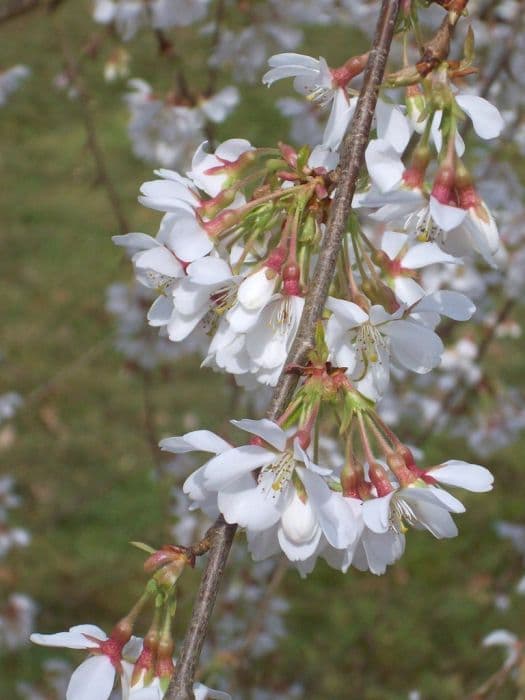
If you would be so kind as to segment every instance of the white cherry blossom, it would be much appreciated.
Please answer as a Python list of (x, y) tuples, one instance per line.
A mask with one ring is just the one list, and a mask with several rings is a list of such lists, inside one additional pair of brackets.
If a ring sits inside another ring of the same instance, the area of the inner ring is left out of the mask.
[(229, 170), (243, 155), (253, 149), (249, 141), (242, 139), (229, 139), (218, 146), (212, 154), (205, 150), (207, 142), (203, 142), (196, 151), (192, 161), (191, 169), (188, 174), (196, 186), (212, 197), (217, 196), (228, 184), (230, 175)]
[(443, 292), (423, 297), (408, 310), (401, 306), (392, 315), (379, 305), (373, 305), (367, 313), (355, 303), (329, 297), (326, 307), (333, 313), (326, 325), (326, 338), (332, 356), (338, 366), (345, 367), (361, 392), (374, 400), (383, 395), (389, 383), (391, 358), (399, 366), (421, 374), (426, 373), (438, 365), (443, 351), (443, 344), (432, 329), (441, 314), (457, 320), (467, 320), (476, 308), (464, 295), (452, 292)]
[(191, 498), (196, 477), (207, 491), (216, 493), (219, 510), (228, 522), (234, 522), (254, 533), (272, 532), (276, 536), (283, 551), (291, 561), (307, 559), (315, 551), (323, 534), (329, 543), (340, 549), (349, 545), (356, 537), (354, 517), (351, 509), (340, 494), (331, 490), (322, 477), (331, 471), (313, 463), (296, 439), (292, 444), (286, 433), (274, 422), (265, 419), (232, 421), (238, 427), (258, 437), (268, 445), (251, 444), (224, 450), (198, 470), (184, 485)]
[(345, 82), (336, 79), (324, 58), (315, 59), (309, 56), (293, 53), (283, 53), (272, 56), (269, 60), (270, 69), (263, 77), (263, 82), (270, 87), (275, 81), (293, 76), (295, 89), (302, 94), (324, 107), (331, 105), (331, 109), (322, 139), (322, 145), (333, 150), (338, 150), (357, 103), (357, 98), (349, 97)]
[(53, 634), (32, 634), (30, 639), (34, 643), (45, 646), (60, 647), (89, 651), (92, 655), (79, 666), (73, 673), (70, 679), (66, 695), (66, 700), (107, 700), (112, 691), (116, 675), (122, 671), (122, 661), (125, 656), (135, 657), (139, 651), (136, 639), (130, 640), (126, 646), (110, 638), (97, 626), (88, 624), (73, 626), (69, 631)]

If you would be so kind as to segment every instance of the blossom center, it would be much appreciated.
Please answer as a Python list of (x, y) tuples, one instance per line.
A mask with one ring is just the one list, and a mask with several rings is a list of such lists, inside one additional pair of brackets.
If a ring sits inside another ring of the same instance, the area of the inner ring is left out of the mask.
[(380, 360), (381, 352), (388, 348), (388, 339), (380, 333), (379, 329), (370, 322), (366, 322), (358, 328), (354, 342), (357, 350), (360, 354), (365, 365), (369, 363), (375, 363)]
[(286, 487), (290, 480), (294, 471), (295, 465), (295, 457), (291, 452), (287, 451), (278, 455), (276, 460), (267, 466), (263, 467), (262, 474), (272, 474), (273, 478), (270, 495), (275, 497)]
[(391, 501), (390, 520), (390, 524), (393, 530), (398, 534), (402, 534), (406, 533), (408, 529), (405, 524), (405, 520), (409, 525), (414, 525), (418, 520), (418, 519), (412, 507), (403, 499), (394, 496)]

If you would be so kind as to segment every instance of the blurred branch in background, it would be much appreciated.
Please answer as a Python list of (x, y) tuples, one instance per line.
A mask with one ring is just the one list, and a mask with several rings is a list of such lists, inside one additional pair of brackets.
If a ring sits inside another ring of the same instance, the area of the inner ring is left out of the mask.
[(96, 171), (96, 182), (103, 186), (117, 223), (119, 232), (123, 234), (127, 233), (130, 229), (124, 210), (120, 196), (111, 177), (104, 153), (98, 136), (95, 117), (92, 104), (92, 99), (81, 71), (80, 64), (76, 59), (70, 46), (65, 32), (56, 21), (54, 25), (60, 41), (67, 73), (72, 87), (76, 93), (86, 134), (86, 145), (92, 156)]
[(53, 11), (59, 7), (65, 0), (4, 0), (0, 4), (0, 24), (33, 10), (42, 8), (48, 11)]

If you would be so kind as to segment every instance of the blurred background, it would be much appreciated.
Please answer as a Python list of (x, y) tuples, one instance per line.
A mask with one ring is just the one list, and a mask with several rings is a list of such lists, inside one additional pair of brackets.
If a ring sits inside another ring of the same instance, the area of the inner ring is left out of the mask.
[[(159, 56), (159, 37), (143, 29), (131, 42), (92, 18), (92, 3), (86, 0), (64, 0), (53, 13), (37, 8), (0, 21), (0, 70), (24, 63), (32, 73), (0, 109), (0, 228), (1, 254), (0, 419), (1, 507), (5, 544), (0, 570), (3, 645), (0, 651), (0, 698), (54, 698), (51, 677), (80, 656), (28, 646), (26, 636), (33, 628), (52, 633), (87, 621), (108, 630), (128, 610), (144, 584), (143, 555), (128, 543), (137, 539), (157, 547), (180, 536), (177, 499), (171, 485), (192, 467), (169, 463), (156, 449), (158, 439), (199, 427), (223, 431), (235, 397), (225, 378), (199, 366), (198, 356), (164, 357), (150, 367), (138, 361), (118, 330), (132, 274), (129, 262), (110, 237), (128, 230), (156, 234), (160, 215), (137, 204), (138, 189), (159, 163), (145, 161), (133, 153), (128, 128), (130, 117), (128, 78), (141, 77), (158, 93), (166, 93), (174, 75), (174, 52)], [(489, 466), (497, 480), (492, 495), (465, 497), (467, 513), (459, 517), (460, 536), (453, 541), (435, 541), (427, 534), (410, 531), (406, 556), (380, 578), (351, 569), (345, 576), (321, 563), (305, 581), (294, 571), (281, 572), (276, 597), (261, 604), (260, 582), (271, 577), (271, 565), (250, 573), (239, 536), (203, 666), (203, 681), (231, 688), (235, 698), (290, 698), (392, 700), (410, 697), (437, 700), (465, 698), (501, 666), (501, 649), (481, 649), (482, 638), (498, 627), (525, 636), (525, 599), (515, 588), (523, 573), (525, 537), (519, 527), (513, 532), (514, 541), (498, 536), (502, 521), (525, 525), (524, 439), (519, 430), (525, 358), (520, 306), (513, 304), (483, 356), (483, 377), (517, 391), (496, 408), (489, 407), (486, 389), (474, 383), (467, 401), (494, 418), (495, 445), (488, 456), (479, 456), (472, 422), (459, 430), (427, 430), (429, 422), (421, 415), (401, 425), (399, 432), (425, 451), (429, 465), (452, 456)], [(224, 122), (213, 126), (213, 138), (243, 137), (262, 147), (283, 139), (291, 127), (274, 101), (293, 93), (283, 82), (269, 91), (259, 85), (263, 65), (251, 69), (252, 82), (239, 84), (240, 104)], [(368, 47), (369, 38), (347, 23), (295, 25), (300, 40), (294, 49), (338, 64)], [(190, 83), (205, 85), (210, 34), (192, 27), (177, 27), (172, 42)], [(198, 569), (182, 582), (176, 633), (181, 640), (199, 575)], [(507, 165), (520, 177), (523, 170), (518, 149), (508, 144), (501, 148)], [(250, 24), (246, 8), (241, 2), (228, 17), (232, 32)], [(253, 639), (240, 665), (234, 654), (248, 628)], [(494, 697), (516, 698), (515, 686), (507, 682)], [(214, 78), (221, 88), (232, 83), (225, 70)], [(497, 424), (505, 407), (512, 427)], [(117, 67), (110, 83), (104, 78), (112, 61)], [(245, 414), (242, 407), (234, 404), (236, 418)]]

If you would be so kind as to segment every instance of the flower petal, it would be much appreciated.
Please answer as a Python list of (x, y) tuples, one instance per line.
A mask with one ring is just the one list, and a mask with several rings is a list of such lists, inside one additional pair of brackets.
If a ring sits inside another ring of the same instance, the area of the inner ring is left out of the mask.
[(386, 533), (390, 528), (390, 511), (391, 501), (395, 493), (393, 490), (392, 492), (382, 497), (373, 498), (363, 503), (363, 519), (365, 524), (372, 532), (379, 533)]
[(240, 420), (232, 420), (231, 423), (240, 429), (258, 436), (280, 451), (285, 449), (287, 438), (286, 434), (279, 425), (268, 419), (260, 419), (258, 420), (246, 419)]
[(275, 453), (255, 445), (247, 445), (239, 447), (233, 448), (222, 453), (213, 458), (207, 463), (205, 473), (205, 479), (206, 487), (211, 490), (219, 490), (226, 487), (234, 482), (242, 476), (258, 468), (272, 463), (276, 458)]
[(111, 693), (113, 687), (115, 675), (115, 669), (107, 656), (101, 655), (88, 658), (76, 669), (72, 675), (67, 689), (66, 700), (107, 700)]
[(504, 121), (498, 109), (484, 98), (475, 95), (464, 94), (456, 96), (456, 102), (460, 107), (471, 119), (475, 131), (482, 139), (492, 139), (498, 137), (501, 133), (504, 127)]
[(428, 471), (429, 475), (441, 483), (466, 489), (473, 492), (487, 492), (492, 489), (494, 478), (490, 471), (484, 467), (480, 465), (468, 463), (460, 460), (449, 460), (441, 465)]

